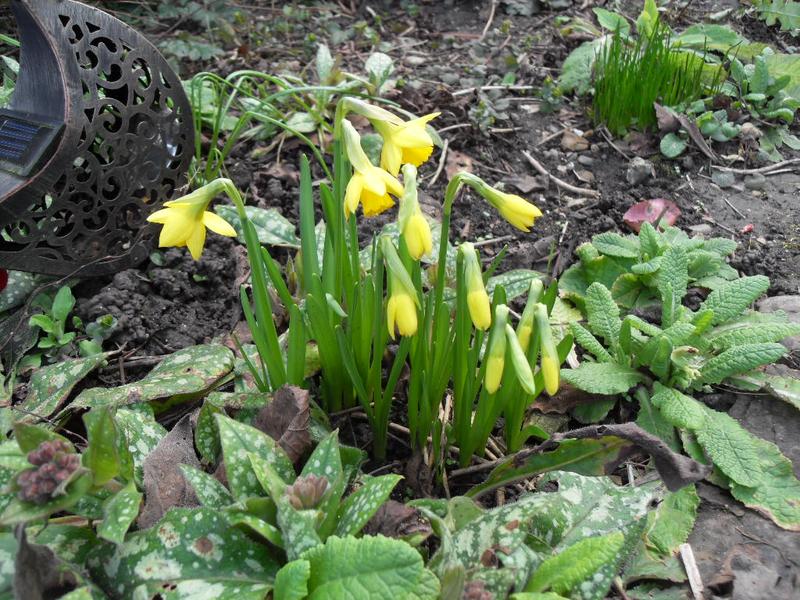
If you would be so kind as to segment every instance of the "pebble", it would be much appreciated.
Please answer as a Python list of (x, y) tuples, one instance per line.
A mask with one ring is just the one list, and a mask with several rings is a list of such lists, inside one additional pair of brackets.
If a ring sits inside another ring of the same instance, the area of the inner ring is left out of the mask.
[(698, 224), (687, 227), (692, 232), (702, 236), (709, 235), (712, 233), (712, 227), (709, 224), (703, 223)]
[(630, 161), (626, 173), (626, 180), (631, 185), (638, 185), (650, 178), (655, 176), (655, 172), (653, 163), (640, 157), (636, 157)]
[(586, 167), (591, 167), (594, 165), (595, 159), (590, 156), (586, 154), (582, 154), (578, 156), (577, 162)]
[(766, 184), (766, 178), (763, 174), (757, 173), (746, 176), (744, 180), (744, 185), (746, 189), (753, 190), (763, 190)]
[(718, 186), (723, 189), (732, 187), (736, 181), (735, 175), (733, 173), (726, 171), (719, 171), (717, 170), (712, 172), (711, 178), (714, 183)]

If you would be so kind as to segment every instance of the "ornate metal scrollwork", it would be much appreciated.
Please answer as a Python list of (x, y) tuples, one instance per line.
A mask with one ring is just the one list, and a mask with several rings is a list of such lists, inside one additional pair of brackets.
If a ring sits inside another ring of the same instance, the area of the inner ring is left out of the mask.
[(96, 274), (114, 272), (145, 257), (148, 251), (146, 241), (154, 234), (144, 219), (181, 185), (193, 153), (194, 136), (191, 110), (180, 81), (156, 48), (133, 29), (102, 11), (71, 0), (11, 0), (22, 42), (20, 75), (8, 112), (33, 122), (63, 122), (63, 133), (37, 172), (26, 178), (0, 166), (0, 267), (58, 275), (73, 273)]

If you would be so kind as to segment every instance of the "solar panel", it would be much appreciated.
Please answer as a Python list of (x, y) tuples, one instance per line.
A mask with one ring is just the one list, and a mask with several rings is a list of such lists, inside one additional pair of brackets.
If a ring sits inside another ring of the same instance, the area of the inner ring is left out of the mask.
[(0, 169), (22, 177), (28, 177), (47, 159), (54, 149), (63, 128), (63, 123), (39, 119), (35, 116), (11, 110), (0, 110)]

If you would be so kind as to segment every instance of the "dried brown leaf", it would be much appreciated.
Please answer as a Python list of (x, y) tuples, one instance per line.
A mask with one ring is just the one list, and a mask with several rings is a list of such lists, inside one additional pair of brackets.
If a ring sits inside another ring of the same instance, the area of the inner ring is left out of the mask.
[(272, 401), (257, 414), (253, 421), (253, 426), (275, 439), (293, 462), (297, 464), (309, 450), (312, 442), (309, 430), (310, 410), (309, 395), (308, 391), (298, 387), (286, 385), (279, 389), (274, 393)]
[(562, 134), (560, 143), (562, 148), (572, 151), (578, 152), (588, 150), (590, 145), (589, 141), (584, 137), (575, 133), (571, 130), (567, 129)]
[(433, 532), (429, 523), (423, 519), (418, 509), (414, 508), (393, 500), (387, 500), (378, 510), (365, 526), (363, 531), (364, 535), (382, 535), (387, 537), (400, 538), (419, 537), (426, 538)]
[(647, 222), (655, 226), (657, 222), (663, 225), (673, 226), (680, 216), (681, 212), (677, 205), (673, 202), (662, 198), (658, 198), (639, 202), (630, 207), (623, 216), (623, 220), (628, 227), (638, 234), (643, 223)]
[(473, 159), (467, 154), (452, 149), (448, 151), (445, 167), (445, 171), (449, 180), (453, 178), (458, 172), (464, 171), (468, 173), (473, 173)]
[(676, 114), (672, 109), (663, 106), (657, 103), (654, 103), (654, 107), (656, 115), (658, 127), (660, 132), (663, 133), (677, 132), (681, 127), (681, 123)]

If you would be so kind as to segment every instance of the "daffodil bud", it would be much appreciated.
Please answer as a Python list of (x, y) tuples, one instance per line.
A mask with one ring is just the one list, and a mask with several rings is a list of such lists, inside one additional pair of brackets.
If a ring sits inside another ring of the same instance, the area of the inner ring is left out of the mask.
[(398, 227), (404, 239), (410, 255), (416, 260), (432, 251), (432, 238), (429, 224), (420, 210), (416, 182), (417, 169), (411, 164), (406, 164), (403, 168), (404, 191), (401, 199), (398, 217)]
[(489, 394), (493, 394), (499, 389), (503, 374), (507, 344), (505, 328), (507, 323), (507, 318), (509, 311), (508, 306), (500, 304), (495, 309), (495, 319), (487, 346), (486, 366), (484, 380), (484, 387)]
[(546, 391), (551, 396), (556, 394), (558, 390), (560, 381), (560, 364), (555, 344), (553, 340), (546, 306), (537, 302), (535, 306), (535, 318), (541, 341), (541, 369)]
[(490, 202), (500, 213), (503, 218), (516, 228), (523, 231), (528, 232), (534, 224), (535, 219), (542, 216), (541, 211), (533, 204), (517, 195), (506, 193), (487, 185), (482, 189), (482, 194), (486, 200)]
[(463, 256), (467, 293), (467, 304), (472, 322), (477, 329), (486, 330), (491, 326), (491, 303), (485, 288), (477, 252), (471, 243), (462, 243), (459, 249)]
[(403, 336), (412, 336), (417, 332), (418, 326), (417, 310), (419, 303), (416, 289), (398, 254), (394, 245), (389, 236), (381, 236), (381, 248), (387, 270), (389, 283), (389, 299), (387, 303), (387, 327), (393, 340), (397, 330)]
[(360, 135), (349, 121), (345, 119), (341, 122), (346, 155), (354, 170), (346, 188), (344, 202), (344, 211), (346, 217), (355, 212), (359, 204), (362, 204), (365, 216), (371, 216), (379, 214), (392, 207), (394, 203), (390, 195), (400, 196), (403, 192), (403, 187), (397, 179), (382, 169), (372, 165), (362, 147)]
[(516, 334), (523, 353), (527, 354), (534, 331), (534, 307), (541, 297), (544, 289), (544, 285), (541, 279), (536, 278), (531, 281), (529, 293), (526, 305), (517, 327)]
[(509, 351), (517, 378), (520, 384), (528, 394), (535, 395), (536, 391), (533, 372), (526, 356), (513, 329), (510, 325), (506, 324), (505, 331)]

